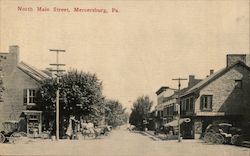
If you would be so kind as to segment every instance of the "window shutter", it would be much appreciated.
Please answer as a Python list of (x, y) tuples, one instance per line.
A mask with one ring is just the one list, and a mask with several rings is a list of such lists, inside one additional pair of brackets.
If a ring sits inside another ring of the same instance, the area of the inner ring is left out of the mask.
[(211, 111), (212, 109), (213, 101), (212, 103), (213, 99), (213, 96), (210, 96), (210, 107)]
[(203, 96), (201, 96), (200, 99), (200, 110), (203, 110)]
[(23, 91), (23, 95), (24, 105), (27, 105), (27, 89), (24, 89)]

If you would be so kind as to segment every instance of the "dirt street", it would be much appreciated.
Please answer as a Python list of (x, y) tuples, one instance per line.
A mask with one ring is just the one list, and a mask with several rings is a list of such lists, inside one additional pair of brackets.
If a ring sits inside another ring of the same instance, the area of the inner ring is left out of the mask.
[(126, 130), (114, 130), (111, 135), (100, 139), (72, 140), (62, 140), (58, 141), (44, 140), (34, 140), (21, 144), (0, 144), (0, 155), (83, 155), (88, 156), (92, 155), (107, 156), (113, 155), (132, 156), (130, 155), (137, 156), (155, 156), (159, 155), (170, 156), (192, 156), (196, 155), (209, 156), (250, 156), (250, 149), (248, 148), (237, 147), (228, 145), (209, 145), (199, 142), (191, 140), (183, 140), (182, 144), (174, 140), (170, 141), (155, 141), (150, 138), (139, 133), (133, 133)]

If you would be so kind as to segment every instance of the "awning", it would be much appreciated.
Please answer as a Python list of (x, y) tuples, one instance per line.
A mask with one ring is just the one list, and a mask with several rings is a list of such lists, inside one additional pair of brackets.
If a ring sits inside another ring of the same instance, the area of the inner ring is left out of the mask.
[(35, 115), (43, 113), (41, 112), (43, 111), (31, 110), (25, 110), (22, 112), (26, 115)]
[[(174, 127), (178, 126), (178, 120), (174, 120), (170, 122), (163, 125), (163, 126), (168, 127)], [(189, 118), (181, 118), (179, 122), (181, 124), (184, 122), (189, 122), (192, 120)]]

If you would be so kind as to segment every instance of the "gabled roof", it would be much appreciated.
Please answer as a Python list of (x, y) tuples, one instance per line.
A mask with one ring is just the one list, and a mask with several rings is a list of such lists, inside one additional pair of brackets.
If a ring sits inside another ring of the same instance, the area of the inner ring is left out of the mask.
[(221, 76), (223, 75), (235, 66), (238, 65), (240, 65), (246, 68), (250, 71), (250, 67), (249, 67), (244, 63), (240, 61), (238, 62), (237, 62), (233, 65), (229, 67), (226, 67), (218, 71), (211, 75), (210, 75), (206, 78), (198, 83), (194, 86), (189, 89), (183, 94), (181, 95), (184, 96), (199, 90), (201, 89)]
[(51, 77), (49, 75), (42, 71), (37, 69), (36, 68), (32, 66), (27, 64), (28, 63), (20, 62), (17, 67), (25, 73), (34, 79), (38, 81), (42, 81), (46, 79), (50, 79)]

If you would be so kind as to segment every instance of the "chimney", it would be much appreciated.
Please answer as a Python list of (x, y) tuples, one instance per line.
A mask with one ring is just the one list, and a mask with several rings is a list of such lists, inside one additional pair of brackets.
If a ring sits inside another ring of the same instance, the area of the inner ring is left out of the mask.
[(214, 70), (212, 69), (210, 69), (210, 74), (211, 76), (214, 72)]
[(17, 65), (19, 62), (19, 46), (15, 45), (11, 45), (13, 46), (9, 46), (9, 50), (10, 60), (13, 64), (14, 62), (14, 65)]
[(191, 87), (195, 85), (195, 76), (193, 75), (189, 75), (189, 78), (188, 87)]
[(240, 61), (244, 63), (246, 63), (246, 54), (228, 54), (227, 57), (227, 67), (229, 67)]

